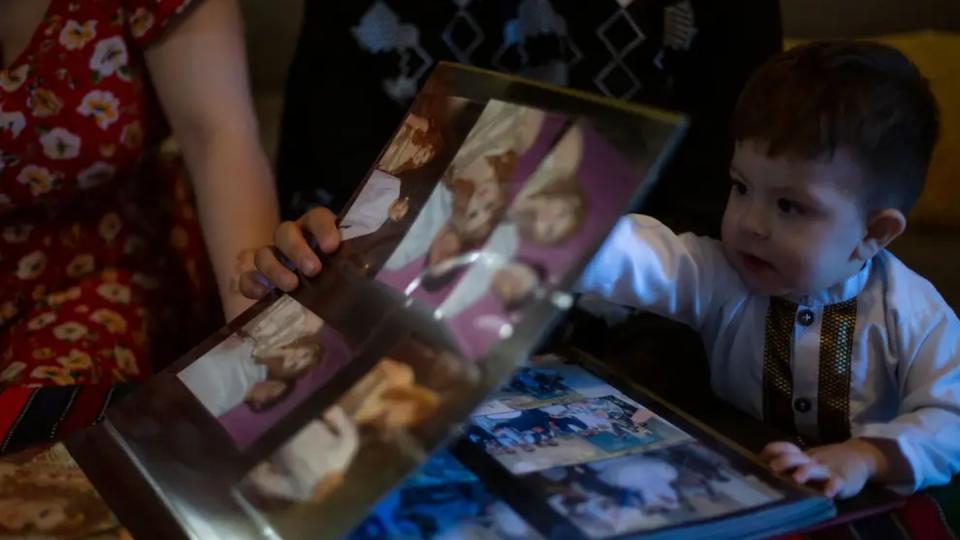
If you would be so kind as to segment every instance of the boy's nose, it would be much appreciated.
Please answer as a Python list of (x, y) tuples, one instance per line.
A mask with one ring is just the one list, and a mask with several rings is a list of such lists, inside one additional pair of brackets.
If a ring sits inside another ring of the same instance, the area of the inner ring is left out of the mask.
[(765, 239), (770, 236), (770, 228), (767, 220), (761, 211), (755, 208), (749, 208), (741, 215), (740, 227), (743, 232), (754, 237)]

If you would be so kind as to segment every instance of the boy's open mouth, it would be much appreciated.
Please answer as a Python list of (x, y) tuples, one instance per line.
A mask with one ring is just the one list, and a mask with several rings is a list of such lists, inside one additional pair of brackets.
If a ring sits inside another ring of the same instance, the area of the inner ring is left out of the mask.
[(773, 270), (773, 266), (766, 260), (747, 253), (741, 252), (740, 257), (745, 268), (752, 273), (760, 273), (760, 272)]

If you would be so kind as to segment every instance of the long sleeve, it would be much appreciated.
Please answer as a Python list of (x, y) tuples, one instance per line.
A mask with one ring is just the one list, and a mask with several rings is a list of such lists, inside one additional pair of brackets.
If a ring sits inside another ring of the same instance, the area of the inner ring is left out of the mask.
[(960, 472), (960, 320), (944, 305), (929, 324), (926, 332), (912, 332), (922, 321), (901, 319), (896, 322), (902, 331), (901, 358), (896, 367), (900, 396), (900, 404), (897, 416), (889, 422), (866, 424), (853, 434), (861, 437), (893, 440), (909, 465), (913, 483), (894, 487), (905, 491), (916, 491), (928, 486), (948, 483), (952, 476)]
[(622, 218), (581, 277), (576, 288), (578, 292), (601, 297), (605, 300), (646, 310), (686, 324), (697, 330), (703, 330), (708, 318), (718, 313), (722, 302), (736, 294), (745, 294), (744, 286), (723, 255), (719, 242), (689, 234), (677, 235), (655, 219), (640, 215), (630, 215)]

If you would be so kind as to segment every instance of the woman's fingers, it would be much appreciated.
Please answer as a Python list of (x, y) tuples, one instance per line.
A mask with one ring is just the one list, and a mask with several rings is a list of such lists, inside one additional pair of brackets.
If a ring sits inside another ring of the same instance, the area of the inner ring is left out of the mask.
[(278, 257), (279, 253), (273, 247), (265, 247), (258, 249), (255, 255), (255, 263), (258, 270), (268, 281), (286, 292), (291, 292), (298, 286), (299, 280), (297, 276), (282, 263)]
[(247, 298), (258, 300), (270, 292), (272, 287), (266, 279), (258, 271), (248, 271), (241, 275), (239, 281), (239, 291)]
[(302, 272), (306, 275), (313, 276), (320, 270), (321, 262), (309, 244), (299, 224), (289, 221), (285, 221), (276, 229), (274, 236), (274, 242), (278, 250)]
[(298, 220), (299, 225), (316, 240), (317, 247), (325, 253), (332, 253), (339, 247), (340, 239), (340, 235), (336, 223), (336, 216), (328, 209), (323, 207), (319, 207), (309, 211)]

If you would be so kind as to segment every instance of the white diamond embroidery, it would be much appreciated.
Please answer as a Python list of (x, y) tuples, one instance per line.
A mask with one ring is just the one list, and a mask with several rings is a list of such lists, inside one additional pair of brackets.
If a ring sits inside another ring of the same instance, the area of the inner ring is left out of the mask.
[[(444, 41), (460, 62), (469, 64), (472, 54), (476, 49), (484, 40), (484, 34), (481, 28), (476, 22), (470, 14), (461, 8), (461, 9), (446, 26), (442, 34)], [(459, 28), (463, 28), (464, 24), (473, 36), (470, 41), (465, 47), (457, 43), (453, 37), (455, 31)]]
[[(415, 96), (420, 78), (428, 71), (433, 63), (433, 59), (420, 44), (419, 29), (415, 25), (401, 23), (396, 13), (382, 1), (376, 1), (352, 30), (354, 37), (363, 48), (374, 54), (396, 51), (399, 55), (397, 78), (383, 80), (384, 91), (393, 99), (401, 103), (406, 103)], [(419, 66), (414, 71), (410, 66), (415, 64)], [(419, 62), (412, 62), (415, 58)]]
[[(603, 23), (597, 30), (597, 34), (612, 56), (612, 60), (594, 77), (594, 82), (600, 90), (609, 96), (624, 99), (629, 99), (643, 87), (633, 71), (624, 63), (624, 58), (634, 49), (645, 41), (646, 37), (634, 20), (626, 10), (621, 8)], [(621, 49), (612, 43), (607, 34), (614, 24), (622, 20), (625, 21), (633, 33), (633, 37)], [(631, 83), (630, 87), (617, 96), (608, 86), (609, 77), (616, 72), (624, 73)]]

